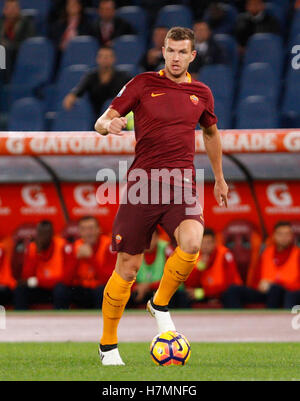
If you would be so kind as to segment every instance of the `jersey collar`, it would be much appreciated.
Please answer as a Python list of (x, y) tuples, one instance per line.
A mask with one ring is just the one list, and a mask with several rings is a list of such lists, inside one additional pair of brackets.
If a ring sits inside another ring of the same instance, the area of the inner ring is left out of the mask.
[[(186, 72), (186, 75), (188, 79), (187, 83), (191, 83), (192, 81), (191, 74), (190, 76), (189, 72)], [(165, 71), (166, 70), (162, 69), (157, 73), (161, 76), (165, 76)]]

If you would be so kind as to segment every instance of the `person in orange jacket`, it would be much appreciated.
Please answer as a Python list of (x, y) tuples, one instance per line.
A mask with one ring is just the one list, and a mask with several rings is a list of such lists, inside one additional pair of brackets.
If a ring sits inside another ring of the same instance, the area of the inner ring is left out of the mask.
[(114, 269), (116, 261), (116, 253), (111, 250), (111, 240), (109, 236), (102, 234), (98, 221), (95, 217), (89, 216), (80, 218), (79, 225), (80, 238), (72, 246), (72, 251), (67, 254), (65, 260), (64, 281), (63, 279), (64, 287), (61, 286), (61, 296), (64, 308), (69, 308), (70, 304), (74, 304), (79, 307), (84, 308), (100, 308), (102, 301), (103, 291), (106, 284)]
[(16, 281), (13, 276), (12, 267), (12, 258), (14, 246), (13, 239), (8, 237), (0, 241), (0, 305), (4, 306), (10, 304), (12, 304), (13, 300), (13, 293), (16, 286)]
[(295, 305), (300, 304), (300, 249), (295, 245), (294, 236), (291, 224), (286, 221), (279, 221), (274, 228), (272, 242), (262, 253), (248, 287), (234, 289), (231, 294), (231, 302), (233, 307), (239, 308), (248, 303), (265, 303), (268, 308), (279, 308), (283, 307), (289, 309)]
[(226, 292), (230, 289), (232, 285), (241, 285), (242, 283), (233, 255), (228, 248), (222, 245), (217, 245), (214, 231), (207, 227), (204, 231), (200, 254), (197, 262), (189, 277), (185, 283), (186, 291), (188, 297), (191, 303), (204, 300), (215, 299), (220, 299), (226, 308)]
[(38, 303), (54, 303), (55, 309), (60, 309), (59, 289), (59, 285), (62, 281), (63, 277), (64, 261), (64, 255), (66, 251), (66, 241), (62, 238), (54, 236), (53, 226), (51, 222), (47, 220), (43, 220), (38, 224), (36, 240), (30, 243), (25, 252), (21, 281), (15, 291), (15, 309), (20, 310), (28, 309), (30, 305)]

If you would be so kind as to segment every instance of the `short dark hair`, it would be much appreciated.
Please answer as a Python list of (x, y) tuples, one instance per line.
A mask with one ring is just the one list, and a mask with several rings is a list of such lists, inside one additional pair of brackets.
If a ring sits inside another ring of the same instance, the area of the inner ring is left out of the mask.
[(290, 222), (288, 221), (280, 220), (282, 221), (278, 221), (274, 226), (274, 231), (281, 227), (285, 227), (287, 226), (291, 228), (292, 228), (292, 226)]
[(211, 228), (205, 228), (204, 231), (203, 236), (212, 236), (214, 239), (216, 235), (214, 230)]
[(195, 48), (195, 39), (193, 30), (189, 29), (190, 28), (181, 27), (175, 26), (177, 27), (172, 27), (167, 33), (165, 39), (165, 43), (167, 39), (171, 39), (177, 41), (186, 40), (190, 40), (191, 44), (191, 46), (192, 52)]
[(47, 220), (43, 220), (38, 223), (37, 228), (38, 230), (47, 228), (48, 229), (52, 230), (53, 232), (53, 223), (51, 221)]
[(99, 223), (98, 220), (95, 216), (89, 215), (87, 215), (82, 217), (79, 220), (79, 225), (82, 222), (89, 220), (94, 220), (99, 227)]

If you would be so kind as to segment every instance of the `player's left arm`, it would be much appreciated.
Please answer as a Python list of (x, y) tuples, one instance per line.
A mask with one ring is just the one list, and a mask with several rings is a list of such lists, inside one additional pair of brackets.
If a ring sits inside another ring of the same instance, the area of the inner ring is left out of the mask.
[(220, 134), (215, 123), (208, 128), (202, 127), (203, 132), (203, 136), (205, 148), (211, 164), (215, 178), (214, 194), (217, 201), (220, 206), (224, 205), (227, 207), (228, 199), (227, 201), (228, 191), (228, 187), (225, 181), (223, 173), (222, 162), (222, 147), (221, 143)]

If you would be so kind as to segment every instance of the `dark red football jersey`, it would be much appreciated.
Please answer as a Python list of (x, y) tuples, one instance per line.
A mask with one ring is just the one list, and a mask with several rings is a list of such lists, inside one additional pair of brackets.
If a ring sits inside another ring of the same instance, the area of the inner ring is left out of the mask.
[(217, 118), (214, 113), (214, 100), (210, 89), (202, 83), (192, 79), (188, 73), (189, 82), (177, 83), (167, 78), (163, 70), (159, 72), (148, 72), (140, 74), (127, 83), (112, 102), (111, 107), (124, 116), (130, 111), (134, 111), (134, 121), (136, 141), (135, 158), (130, 170), (134, 168), (141, 168), (148, 172), (152, 169), (172, 169), (176, 168), (183, 169), (193, 169), (193, 164), (195, 149), (195, 129), (198, 122), (205, 128), (209, 127), (217, 122)]

